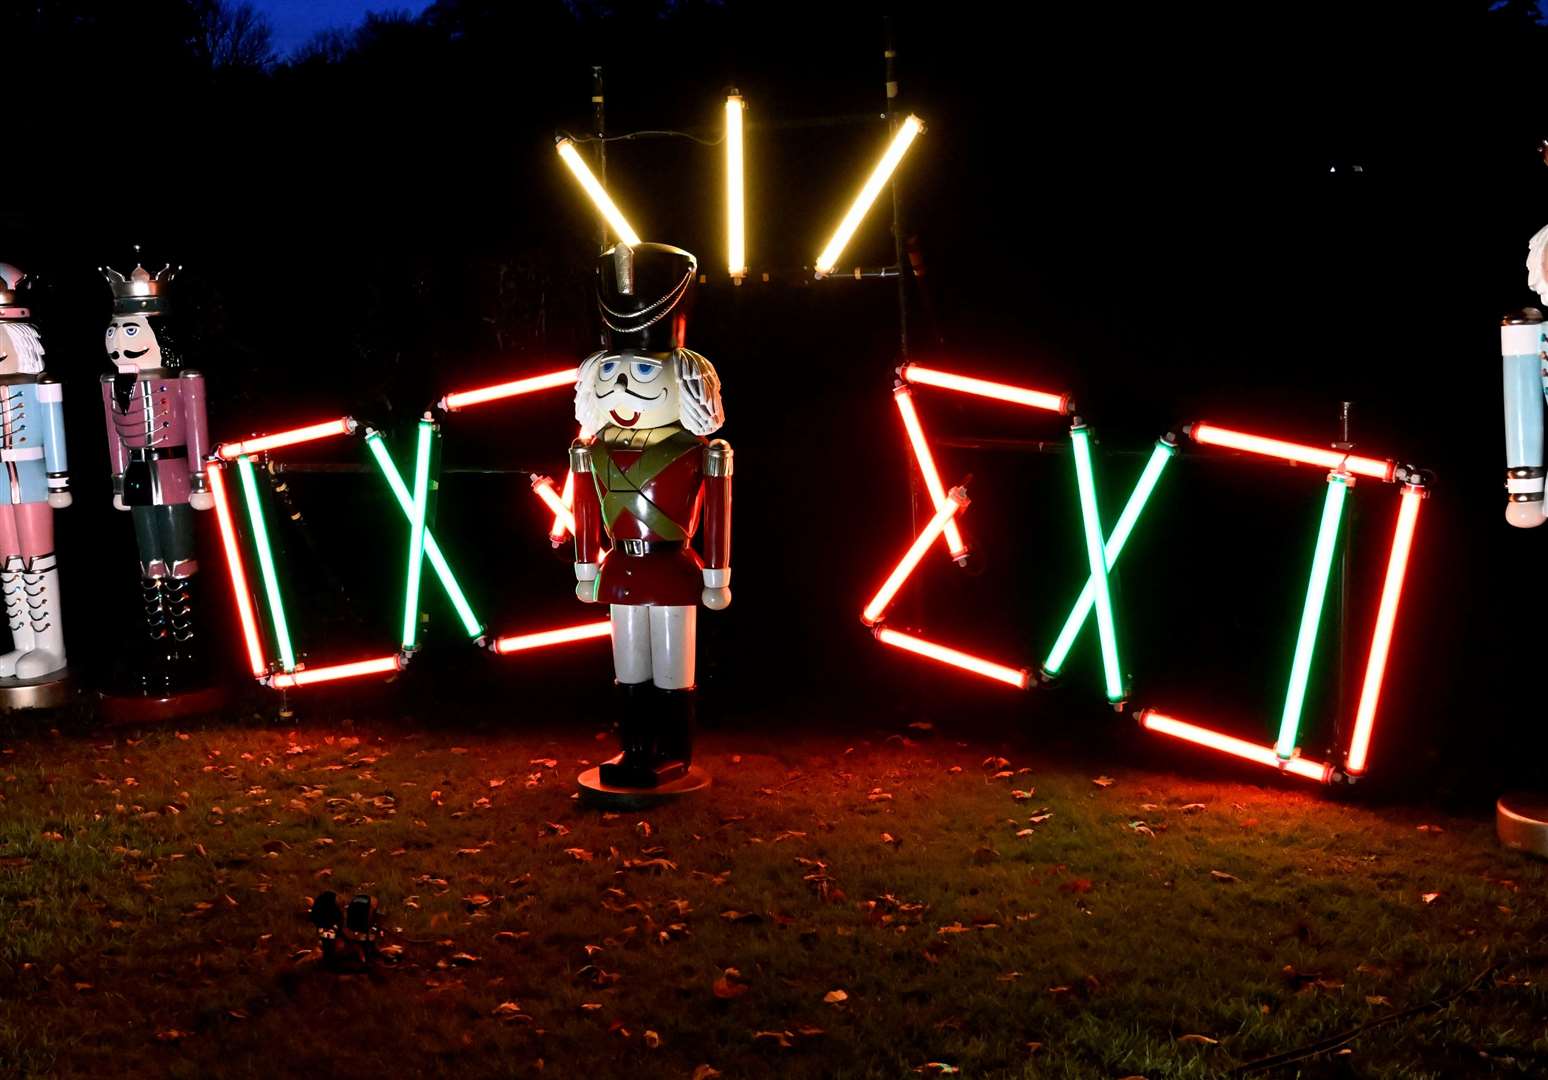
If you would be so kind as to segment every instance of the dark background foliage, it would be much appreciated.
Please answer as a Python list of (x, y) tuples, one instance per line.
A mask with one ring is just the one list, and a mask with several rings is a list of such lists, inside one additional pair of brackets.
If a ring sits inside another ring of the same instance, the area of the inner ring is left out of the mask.
[[(593, 63), (606, 69), (610, 133), (666, 128), (714, 138), (724, 89), (736, 85), (750, 100), (751, 251), (774, 282), (733, 289), (715, 274), (701, 291), (690, 343), (717, 362), (727, 387), (727, 436), (738, 448), (736, 605), (702, 620), (705, 679), (724, 716), (757, 705), (796, 718), (813, 692), (851, 699), (858, 722), (900, 703), (1111, 739), (1126, 731), (1095, 698), (1094, 647), (1078, 650), (1069, 694), (1020, 696), (913, 666), (868, 643), (854, 614), (911, 527), (906, 453), (887, 395), (898, 354), (897, 293), (890, 281), (804, 283), (801, 273), (884, 139), (880, 8), (767, 0), (624, 4), (441, 0), (419, 16), (377, 16), (277, 61), (258, 20), (206, 0), (44, 1), (0, 8), (10, 93), (0, 255), (46, 278), (38, 315), (69, 398), (79, 503), (60, 519), (72, 639), (80, 664), (98, 669), (132, 626), (133, 548), (128, 525), (109, 511), (96, 385), (108, 296), (94, 269), (144, 243), (148, 260), (183, 262), (177, 319), (193, 364), (209, 374), (217, 438), (350, 412), (398, 434), (443, 391), (574, 360), (596, 342), (587, 287), (596, 224), (552, 154), (554, 132), (587, 130)], [(1425, 509), (1378, 751), (1385, 775), (1480, 792), (1541, 769), (1542, 538), (1502, 523), (1498, 316), (1529, 301), (1520, 259), (1548, 204), (1536, 83), (1545, 34), (1530, 4), (1310, 5), (922, 5), (895, 9), (904, 104), (930, 124), (901, 177), (906, 223), (927, 273), (907, 286), (912, 354), (963, 369), (1074, 391), (1103, 442), (1099, 476), (1110, 520), (1154, 437), (1196, 416), (1319, 442), (1335, 438), (1339, 401), (1352, 400), (1358, 444), (1436, 470), (1436, 493)], [(1258, 738), (1277, 719), (1322, 486), (1314, 471), (1251, 466), (1193, 451), (1173, 471), (1120, 567), (1125, 643), (1137, 698)], [(929, 568), (898, 614), (943, 639), (1036, 666), (1084, 572), (1067, 457), (943, 445), (943, 471), (973, 477), (973, 568)], [(575, 616), (565, 554), (549, 552), (523, 476), (492, 469), (559, 471), (573, 422), (560, 396), (456, 416), (447, 424), (438, 529), (492, 627), (548, 626)], [(293, 476), (306, 530), (282, 529), (303, 646), (323, 657), (391, 639), (403, 525), (369, 476)], [(721, 261), (719, 149), (681, 137), (609, 143), (608, 184), (644, 233)], [(1348, 663), (1356, 681), (1395, 500), (1370, 483), (1355, 495)], [(1058, 425), (920, 394), (926, 422), (944, 443), (1062, 435)], [(575, 653), (479, 675), (512, 688), (569, 679), (605, 684), (600, 655)], [(1305, 744), (1319, 752), (1335, 741), (1337, 643), (1326, 637)], [(438, 637), (416, 679), (462, 670), (453, 624), (430, 593)], [(846, 260), (880, 266), (892, 257), (883, 213), (873, 214)], [(220, 574), (204, 581), (219, 652), (237, 652)], [(343, 460), (333, 448), (288, 460)]]

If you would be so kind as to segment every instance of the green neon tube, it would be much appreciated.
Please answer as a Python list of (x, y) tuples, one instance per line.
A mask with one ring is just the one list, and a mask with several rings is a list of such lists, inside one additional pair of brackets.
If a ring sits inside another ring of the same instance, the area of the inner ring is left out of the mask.
[[(1109, 568), (1115, 565), (1139, 517), (1156, 487), (1167, 464), (1175, 454), (1176, 445), (1159, 439), (1105, 545), (1105, 556)], [(1062, 669), (1080, 631), (1093, 610), (1096, 588), (1094, 580), (1089, 577), (1042, 668), (1047, 675), (1057, 675)]]
[[(427, 528), (424, 539), (425, 554), (462, 622), (469, 637), (478, 638), (483, 629), (432, 532)], [(373, 432), (367, 436), (366, 441), (388, 485), (406, 517), (412, 518), (413, 500), (408, 488), (388, 453), (380, 433)]]
[(1123, 701), (1126, 695), (1117, 646), (1115, 621), (1111, 601), (1108, 578), (1108, 562), (1104, 552), (1089, 443), (1089, 432), (1084, 426), (1071, 428), (1075, 465), (1086, 545), (1105, 674), (1107, 695), (1111, 702)]
[(1286, 700), (1275, 751), (1280, 760), (1289, 760), (1294, 754), (1309, 675), (1327, 592), (1347, 489), (1346, 479), (1336, 474), (1330, 474), (1316, 543), (1316, 547), (1291, 670)]
[(433, 430), (433, 422), (422, 418), (418, 426), (412, 502), (409, 515), (410, 535), (404, 608), (402, 646), (406, 650), (415, 649), (417, 642), (420, 589), (425, 548), (426, 523), (429, 497), (429, 477)]
[(236, 458), (245, 501), (282, 666), (285, 672), (293, 672), (297, 666), (285, 613), (275, 564), (265, 521), (260, 502), (252, 459), (245, 455)]

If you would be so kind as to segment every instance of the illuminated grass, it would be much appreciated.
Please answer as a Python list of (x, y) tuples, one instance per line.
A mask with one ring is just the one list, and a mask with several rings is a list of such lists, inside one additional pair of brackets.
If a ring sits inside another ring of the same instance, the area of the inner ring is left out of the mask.
[[(728, 1076), (899, 1077), (928, 1062), (951, 1063), (966, 1075), (1206, 1077), (1458, 988), (1491, 963), (1506, 965), (1483, 990), (1451, 1007), (1363, 1035), (1350, 1059), (1312, 1061), (1302, 1075), (1445, 1076), (1538, 1071), (1548, 1065), (1548, 974), (1539, 945), (1548, 929), (1548, 867), (1498, 850), (1489, 824), (1417, 811), (1344, 807), (1313, 793), (1114, 769), (1111, 788), (1093, 785), (1094, 773), (1017, 750), (949, 740), (709, 737), (700, 745), (717, 785), (693, 803), (608, 817), (576, 806), (569, 778), (604, 747), (588, 730), (561, 735), (439, 733), (362, 723), (281, 733), (233, 725), (144, 738), (38, 734), (0, 743), (0, 1070), (4, 1075), (529, 1075), (541, 1057), (547, 1075), (686, 1077), (706, 1063)], [(327, 973), (309, 955), (308, 898), (324, 888), (375, 893), (402, 957), (367, 976)], [(738, 968), (750, 989), (730, 1000), (712, 991), (724, 967)], [(669, 858), (677, 870), (626, 870), (623, 859)], [(997, 779), (981, 763), (1004, 752), (1013, 776)], [(501, 1022), (491, 1014), (509, 1000), (531, 1021)], [(791, 1050), (754, 1033), (790, 1030)], [(1215, 1047), (1176, 1041), (1189, 1033), (1220, 1040)], [(849, 994), (841, 1007), (822, 1003), (834, 988)], [(594, 968), (621, 977), (599, 988)]]

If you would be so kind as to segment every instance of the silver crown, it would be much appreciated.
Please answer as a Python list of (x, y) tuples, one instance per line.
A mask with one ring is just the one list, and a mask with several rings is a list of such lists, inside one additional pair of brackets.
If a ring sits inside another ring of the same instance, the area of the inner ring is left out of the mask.
[(26, 273), (9, 264), (0, 263), (0, 319), (18, 320), (28, 318), (30, 313), (23, 303), (19, 295), (22, 283), (27, 277)]
[(164, 288), (172, 281), (182, 268), (168, 263), (155, 273), (149, 271), (139, 262), (140, 246), (135, 244), (137, 263), (134, 269), (126, 274), (105, 266), (98, 268), (111, 287), (115, 313), (160, 310)]

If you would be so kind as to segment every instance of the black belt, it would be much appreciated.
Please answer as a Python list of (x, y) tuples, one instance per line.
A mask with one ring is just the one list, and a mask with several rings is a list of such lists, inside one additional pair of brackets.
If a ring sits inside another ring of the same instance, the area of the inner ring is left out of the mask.
[(684, 548), (686, 541), (651, 541), (636, 539), (619, 538), (614, 540), (613, 550), (629, 556), (641, 556), (678, 551)]
[(129, 448), (129, 457), (131, 461), (140, 462), (147, 462), (159, 460), (186, 458), (188, 450), (183, 446), (161, 448), (135, 447)]

